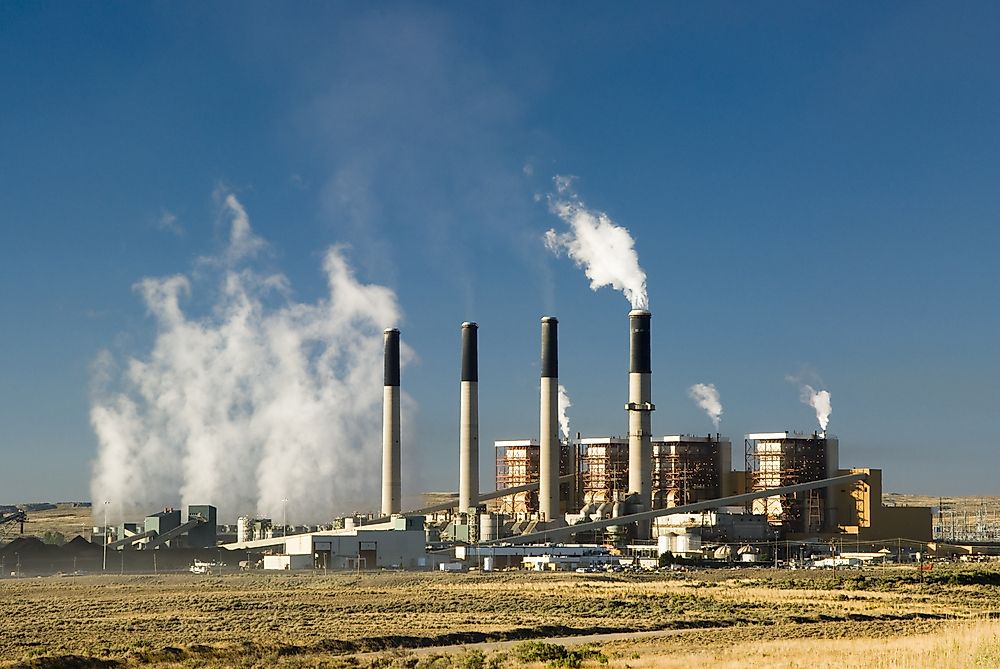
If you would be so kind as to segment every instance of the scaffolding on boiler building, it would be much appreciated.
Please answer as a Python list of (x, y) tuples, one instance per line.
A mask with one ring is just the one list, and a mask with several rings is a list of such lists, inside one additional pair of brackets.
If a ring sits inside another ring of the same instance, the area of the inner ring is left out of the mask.
[[(745, 460), (748, 491), (754, 492), (819, 480), (827, 477), (828, 468), (827, 439), (816, 434), (782, 432), (749, 434), (745, 440)], [(825, 500), (819, 491), (813, 491), (752, 500), (751, 509), (754, 514), (766, 514), (770, 523), (783, 526), (790, 532), (815, 532), (821, 529), (824, 519)]]
[[(496, 490), (512, 487), (521, 486), (539, 481), (539, 444), (537, 440), (507, 440), (495, 442), (496, 458)], [(496, 499), (492, 508), (496, 512), (522, 518), (538, 511), (538, 500), (537, 491), (527, 491)]]
[(682, 435), (664, 437), (652, 441), (652, 483), (654, 508), (665, 508), (722, 497), (725, 493), (723, 481), (730, 467), (730, 441), (721, 437)]
[(579, 455), (582, 501), (583, 505), (611, 503), (623, 501), (628, 493), (628, 440), (620, 437), (605, 437), (579, 439)]
[[(510, 487), (516, 487), (538, 482), (540, 475), (540, 446), (538, 440), (503, 440), (494, 442), (496, 453), (496, 482), (497, 490)], [(498, 498), (490, 505), (493, 512), (506, 514), (519, 519), (526, 519), (539, 510), (537, 489)], [(559, 475), (563, 476), (575, 471), (579, 481), (578, 457), (573, 457), (575, 445), (570, 440), (562, 440), (559, 446)], [(577, 482), (561, 482), (559, 488), (560, 512), (571, 512), (580, 508), (576, 498)]]

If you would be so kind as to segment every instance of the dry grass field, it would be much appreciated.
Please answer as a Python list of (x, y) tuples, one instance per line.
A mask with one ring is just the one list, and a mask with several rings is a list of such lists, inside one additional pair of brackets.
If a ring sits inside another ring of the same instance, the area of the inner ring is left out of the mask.
[[(1000, 569), (938, 565), (922, 579), (916, 570), (900, 568), (859, 571), (708, 571), (645, 576), (517, 573), (473, 574), (394, 573), (347, 575), (245, 573), (222, 576), (101, 576), (0, 579), (0, 666), (258, 666), (487, 667), (534, 665), (633, 667), (711, 665), (770, 667), (951, 667), (1000, 666), (999, 623), (992, 620), (1000, 614)], [(606, 641), (599, 634), (661, 629), (664, 633), (642, 639)], [(572, 649), (523, 640), (574, 636), (587, 645)], [(462, 644), (488, 643), (463, 652)]]

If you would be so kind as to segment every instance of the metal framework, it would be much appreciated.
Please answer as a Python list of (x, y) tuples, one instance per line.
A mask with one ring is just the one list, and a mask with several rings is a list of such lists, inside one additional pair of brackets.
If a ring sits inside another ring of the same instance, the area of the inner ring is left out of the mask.
[(667, 508), (722, 496), (723, 492), (721, 483), (723, 475), (719, 467), (719, 451), (720, 445), (718, 440), (700, 441), (652, 441), (653, 480), (653, 508)]
[(612, 503), (624, 500), (628, 493), (628, 465), (629, 459), (628, 440), (619, 437), (580, 440), (579, 456), (582, 499), (583, 504), (597, 504)]
[(24, 530), (24, 524), (27, 520), (27, 514), (22, 510), (17, 510), (11, 513), (0, 513), (0, 541), (3, 541), (9, 533), (11, 533), (16, 526), (20, 526), (20, 533), (23, 534)]
[[(540, 447), (537, 440), (495, 441), (496, 457), (496, 486), (498, 491), (509, 488), (518, 488), (535, 484), (533, 489), (520, 491), (512, 494), (497, 498), (491, 508), (495, 512), (524, 518), (539, 511), (537, 486), (540, 474)], [(574, 479), (579, 480), (579, 468), (580, 458), (571, 458), (571, 449), (576, 447), (573, 443), (564, 440), (560, 442), (559, 465), (560, 484), (559, 490), (560, 509), (565, 512), (574, 511), (579, 508), (578, 500), (571, 498), (571, 492), (577, 488), (573, 480), (566, 480), (566, 475), (575, 474)], [(570, 471), (574, 464), (578, 465), (576, 471)]]
[[(539, 480), (539, 463), (540, 447), (536, 440), (523, 440), (521, 441), (499, 441), (495, 443), (496, 453), (496, 488), (500, 490), (507, 488), (520, 487)], [(531, 514), (537, 512), (538, 508), (537, 490), (529, 490), (496, 499), (494, 508), (498, 512), (514, 516)]]
[[(788, 434), (780, 437), (750, 438), (745, 439), (745, 460), (747, 464), (748, 492), (756, 492), (820, 480), (826, 477), (827, 457), (827, 441), (817, 435)], [(772, 524), (785, 526), (790, 532), (812, 532), (821, 530), (825, 505), (822, 495), (812, 495), (799, 492), (788, 494), (756, 499), (751, 502), (752, 513), (767, 515)]]

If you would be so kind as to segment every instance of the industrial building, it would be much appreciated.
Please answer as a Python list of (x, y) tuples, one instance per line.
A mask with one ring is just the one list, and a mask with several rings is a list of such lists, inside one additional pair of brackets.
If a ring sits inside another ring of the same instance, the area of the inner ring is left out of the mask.
[[(732, 448), (730, 440), (720, 435), (670, 435), (651, 440), (652, 486), (650, 503), (653, 509), (665, 509), (747, 493), (754, 493), (851, 474), (865, 474), (867, 481), (840, 488), (831, 487), (758, 498), (737, 512), (744, 518), (739, 521), (722, 520), (718, 513), (700, 519), (701, 526), (727, 528), (707, 530), (706, 534), (727, 540), (762, 538), (768, 536), (849, 535), (862, 540), (901, 537), (927, 542), (932, 537), (930, 508), (886, 507), (881, 502), (881, 471), (874, 469), (841, 469), (839, 465), (839, 440), (833, 436), (792, 432), (751, 433), (745, 437), (745, 471), (732, 469)], [(577, 498), (568, 499), (569, 485), (563, 485), (560, 505), (566, 515), (600, 519), (635, 513), (634, 495), (628, 487), (629, 441), (620, 437), (581, 437), (572, 446), (577, 455)], [(498, 490), (527, 484), (538, 477), (539, 446), (535, 440), (496, 441)], [(529, 520), (536, 509), (533, 490), (497, 499), (490, 509), (518, 521)], [(665, 520), (657, 519), (653, 526), (652, 537), (677, 530)], [(762, 532), (761, 518), (772, 528), (770, 533)], [(563, 442), (563, 454), (570, 450), (571, 444)]]
[[(494, 442), (496, 453), (496, 486), (498, 490), (522, 486), (540, 481), (540, 443), (532, 438), (525, 440), (506, 440)], [(540, 511), (539, 494), (536, 490), (528, 490), (509, 496), (500, 498), (490, 507), (493, 511), (509, 515), (519, 520), (523, 520)], [(577, 460), (572, 454), (574, 446), (566, 441), (560, 441), (558, 445), (558, 472), (560, 476), (579, 473), (572, 468)], [(575, 489), (573, 482), (559, 484), (558, 501), (559, 514), (571, 513), (580, 507), (572, 496)]]
[[(747, 490), (758, 491), (836, 476), (839, 470), (839, 440), (825, 435), (786, 432), (748, 434), (745, 441), (746, 476), (748, 481)], [(836, 500), (831, 489), (811, 491), (807, 494), (759, 499), (753, 503), (754, 512), (766, 515), (770, 521), (785, 527), (792, 532), (803, 533), (835, 530), (837, 525)]]
[[(174, 530), (181, 525), (181, 511), (170, 508), (164, 509), (164, 511), (147, 516), (144, 521), (143, 528), (145, 533), (153, 533), (154, 536), (162, 535)], [(167, 541), (164, 546), (172, 547), (172, 541)]]
[(432, 561), (428, 556), (424, 517), (416, 515), (407, 516), (395, 515), (385, 522), (364, 526), (349, 522), (344, 529), (330, 529), (285, 536), (253, 538), (222, 545), (223, 549), (240, 553), (266, 551), (263, 562), (263, 568), (281, 570), (310, 568), (363, 570), (380, 569), (428, 569)]
[[(711, 436), (673, 435), (651, 440), (652, 508), (663, 508), (722, 497), (737, 492), (729, 485), (731, 477), (731, 442), (720, 435)], [(559, 449), (559, 475), (575, 474), (578, 484), (565, 483), (560, 486), (559, 503), (561, 514), (573, 513), (587, 505), (612, 504), (625, 501), (628, 496), (628, 440), (619, 437), (579, 438), (576, 443), (561, 441)], [(495, 441), (497, 490), (522, 486), (540, 479), (540, 447), (535, 439)], [(495, 512), (512, 514), (519, 519), (538, 511), (536, 491), (525, 491), (512, 496), (500, 498), (493, 506)]]
[(720, 498), (735, 492), (730, 489), (732, 451), (730, 441), (717, 434), (703, 437), (684, 435), (667, 436), (652, 442), (653, 508), (668, 508), (706, 500)]
[(582, 493), (581, 506), (612, 504), (623, 501), (629, 492), (628, 483), (628, 441), (619, 437), (608, 437), (604, 438), (584, 438), (579, 440), (581, 451), (579, 460), (581, 464), (580, 481), (580, 489)]
[(190, 505), (188, 509), (187, 521), (181, 523), (181, 510), (170, 508), (147, 516), (142, 523), (123, 523), (116, 527), (94, 527), (92, 535), (109, 548), (149, 550), (164, 548), (208, 548), (216, 546), (217, 536), (217, 509), (210, 505)]
[(845, 538), (865, 542), (903, 538), (925, 542), (932, 541), (932, 523), (931, 508), (924, 507), (887, 506), (883, 504), (882, 475), (881, 469), (849, 469), (851, 473), (865, 473), (865, 479), (849, 487), (837, 487), (829, 490), (836, 495), (836, 506), (838, 517), (838, 528)]
[(404, 524), (388, 529), (375, 529), (360, 527), (345, 530), (289, 536), (284, 544), (285, 554), (293, 556), (309, 556), (312, 560), (311, 566), (317, 568), (359, 570), (382, 569), (423, 569), (429, 566), (422, 518), (418, 517), (398, 518)]

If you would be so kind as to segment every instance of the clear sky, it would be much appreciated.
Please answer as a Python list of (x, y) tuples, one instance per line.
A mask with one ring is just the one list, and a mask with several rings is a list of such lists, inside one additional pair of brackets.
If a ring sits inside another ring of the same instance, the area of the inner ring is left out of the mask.
[[(362, 283), (386, 286), (396, 294), (403, 340), (414, 352), (402, 382), (413, 401), (407, 421), (408, 490), (456, 488), (460, 322), (480, 322), (482, 487), (491, 488), (494, 440), (537, 435), (539, 317), (550, 312), (561, 320), (561, 379), (572, 398), (571, 429), (591, 436), (626, 433), (627, 301), (611, 287), (592, 292), (582, 271), (544, 247), (544, 232), (567, 227), (548, 207), (556, 175), (572, 176), (578, 198), (631, 231), (647, 282), (653, 321), (654, 433), (708, 433), (713, 424), (686, 394), (692, 383), (714, 383), (723, 399), (722, 430), (741, 446), (745, 432), (816, 429), (816, 418), (786, 375), (798, 376), (830, 391), (843, 465), (883, 467), (886, 489), (934, 494), (999, 494), (995, 404), (1000, 394), (998, 223), (1000, 211), (1000, 10), (995, 3), (630, 3), (626, 12), (619, 3), (59, 3), (7, 1), (0, 8), (0, 502), (88, 498), (98, 441), (91, 419), (102, 361), (151, 360), (159, 329), (135, 286), (145, 278), (185, 275), (193, 284), (181, 302), (190, 319), (211, 318), (214, 297), (198, 283), (225, 251), (237, 202), (267, 251), (252, 261), (288, 279), (281, 300), (314, 305), (329, 297), (323, 259), (334, 244)], [(381, 436), (376, 432), (355, 454), (377, 463)]]

